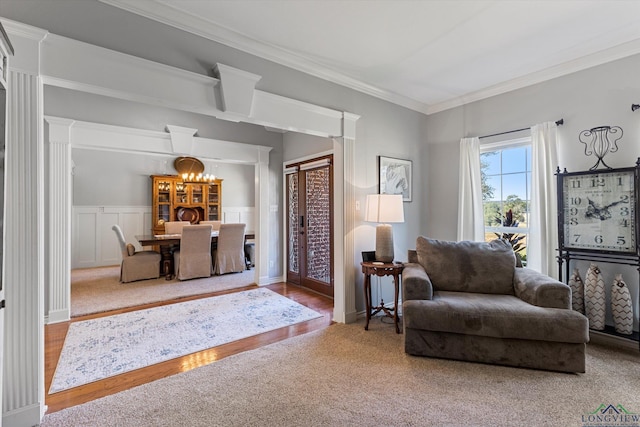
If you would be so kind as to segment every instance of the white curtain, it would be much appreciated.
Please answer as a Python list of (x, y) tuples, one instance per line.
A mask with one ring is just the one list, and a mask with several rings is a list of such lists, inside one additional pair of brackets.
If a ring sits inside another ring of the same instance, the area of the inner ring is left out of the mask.
[(556, 134), (557, 126), (553, 121), (540, 124), (531, 127), (532, 147), (531, 205), (530, 223), (528, 240), (527, 267), (539, 271), (552, 277), (558, 277), (558, 268), (556, 256), (556, 250), (558, 246), (557, 225), (557, 184), (555, 173), (558, 166), (558, 154)]
[(484, 241), (484, 227), (482, 193), (481, 178), (480, 155), (480, 141), (478, 137), (472, 138), (463, 138), (460, 142), (460, 163), (459, 186), (458, 220), (457, 237), (458, 241), (465, 240)]

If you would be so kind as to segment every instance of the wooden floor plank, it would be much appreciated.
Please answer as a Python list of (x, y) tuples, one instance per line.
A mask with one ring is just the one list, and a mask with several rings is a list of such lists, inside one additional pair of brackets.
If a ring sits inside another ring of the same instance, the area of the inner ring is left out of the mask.
[[(333, 303), (332, 299), (298, 286), (284, 283), (278, 283), (265, 287), (310, 308), (320, 313), (322, 317), (208, 349), (109, 378), (56, 393), (46, 395), (45, 402), (48, 407), (47, 413), (54, 412), (166, 377), (207, 365), (223, 358), (309, 332), (326, 328), (332, 323)], [(69, 326), (74, 322), (102, 317), (192, 300), (210, 297), (255, 288), (255, 286), (177, 299), (74, 318), (70, 321), (45, 326), (45, 391), (49, 390)]]

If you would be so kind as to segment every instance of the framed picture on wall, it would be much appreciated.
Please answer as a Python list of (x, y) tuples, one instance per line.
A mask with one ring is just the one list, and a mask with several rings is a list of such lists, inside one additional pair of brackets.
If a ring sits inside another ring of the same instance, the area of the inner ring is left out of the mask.
[(410, 202), (412, 199), (412, 162), (408, 160), (379, 156), (379, 194), (402, 194), (403, 201)]

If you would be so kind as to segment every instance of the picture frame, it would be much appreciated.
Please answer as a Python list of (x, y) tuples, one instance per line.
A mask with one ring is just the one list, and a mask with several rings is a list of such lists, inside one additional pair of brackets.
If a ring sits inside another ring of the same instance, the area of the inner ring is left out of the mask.
[(362, 251), (362, 258), (363, 262), (371, 262), (376, 261), (375, 256), (375, 251)]
[(379, 194), (402, 194), (404, 202), (412, 202), (412, 161), (382, 156), (379, 156), (378, 160), (379, 182)]

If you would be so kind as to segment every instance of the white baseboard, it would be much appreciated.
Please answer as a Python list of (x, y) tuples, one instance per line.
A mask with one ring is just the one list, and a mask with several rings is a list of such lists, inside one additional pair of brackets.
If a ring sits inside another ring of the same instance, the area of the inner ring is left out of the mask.
[(45, 407), (43, 404), (41, 412), (41, 404), (33, 404), (28, 406), (22, 407), (16, 410), (4, 413), (2, 417), (2, 426), (21, 427), (30, 427), (39, 425), (44, 414)]
[(45, 324), (51, 324), (63, 322), (70, 320), (70, 309), (62, 309), (60, 310), (55, 310), (49, 311), (47, 316), (45, 316)]
[(259, 278), (258, 283), (259, 286), (264, 286), (277, 283), (284, 282), (286, 281), (284, 277), (284, 276), (271, 277), (265, 276), (263, 276)]

